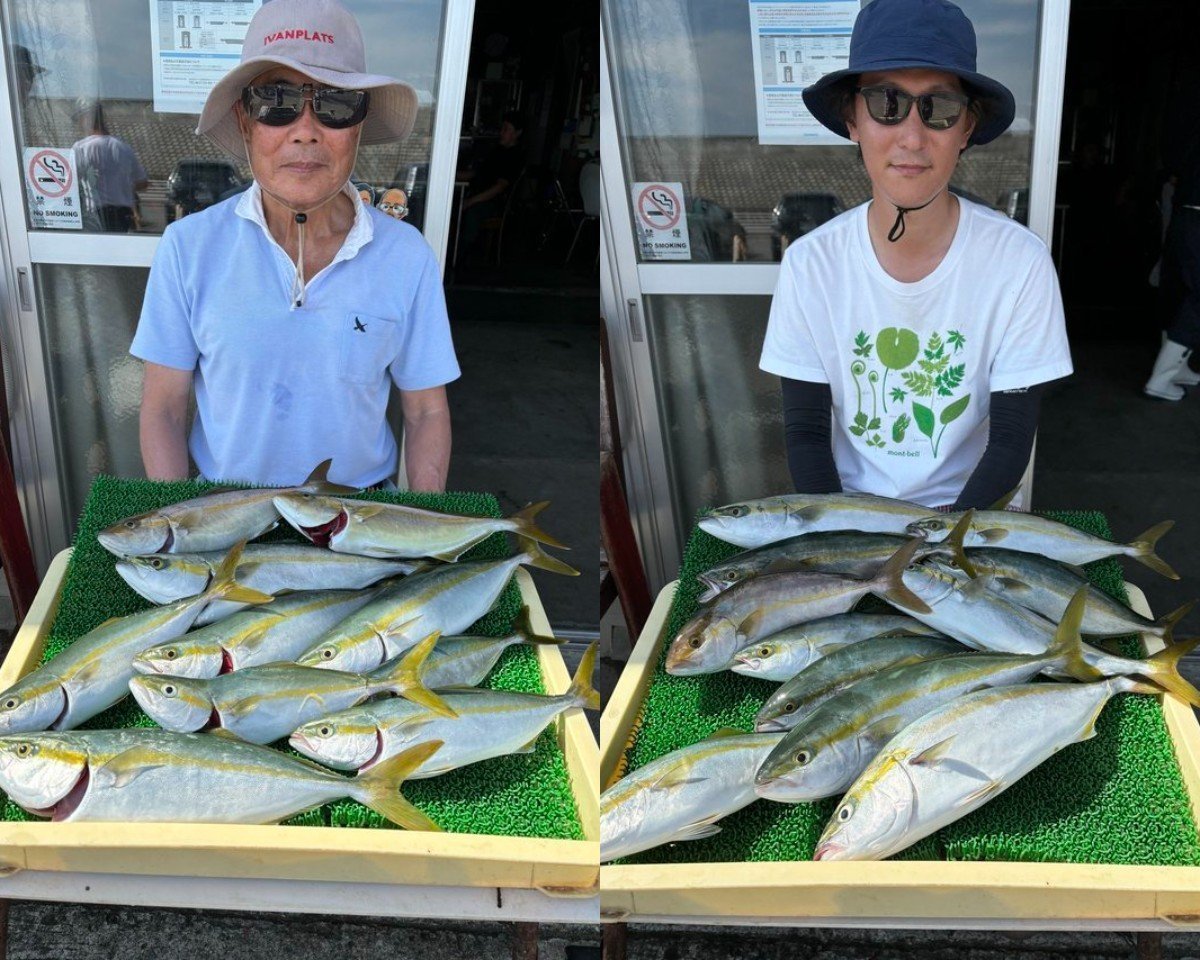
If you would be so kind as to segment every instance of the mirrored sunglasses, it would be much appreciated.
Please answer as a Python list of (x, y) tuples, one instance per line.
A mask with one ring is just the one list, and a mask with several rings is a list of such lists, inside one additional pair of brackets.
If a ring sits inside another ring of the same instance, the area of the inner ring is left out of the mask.
[(863, 95), (868, 113), (875, 121), (885, 125), (897, 125), (906, 119), (914, 102), (918, 108), (918, 115), (926, 127), (935, 130), (945, 130), (953, 127), (965, 111), (970, 102), (970, 98), (961, 94), (950, 92), (938, 92), (914, 95), (892, 86), (876, 85), (856, 88), (856, 92)]
[(366, 115), (370, 100), (368, 91), (316, 87), (312, 84), (275, 83), (249, 86), (242, 91), (242, 102), (247, 115), (257, 122), (270, 126), (285, 126), (294, 122), (303, 112), (305, 101), (311, 101), (314, 115), (323, 126), (333, 129), (344, 129), (361, 123)]

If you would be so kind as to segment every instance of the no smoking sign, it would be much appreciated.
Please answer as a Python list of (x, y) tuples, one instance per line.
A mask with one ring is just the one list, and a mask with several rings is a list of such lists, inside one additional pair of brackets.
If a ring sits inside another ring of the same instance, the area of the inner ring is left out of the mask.
[(682, 184), (677, 182), (644, 182), (631, 184), (631, 195), (635, 211), (637, 235), (643, 259), (691, 260), (691, 254)]
[(25, 148), (23, 157), (29, 213), (32, 227), (46, 229), (83, 229), (82, 215), (73, 149), (59, 149), (40, 147)]

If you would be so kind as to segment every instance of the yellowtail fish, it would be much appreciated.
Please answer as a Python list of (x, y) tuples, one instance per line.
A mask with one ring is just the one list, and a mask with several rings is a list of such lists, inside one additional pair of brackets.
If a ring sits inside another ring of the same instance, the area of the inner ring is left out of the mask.
[(913, 538), (900, 548), (873, 579), (865, 580), (839, 575), (802, 572), (777, 574), (755, 577), (725, 592), (682, 628), (669, 647), (665, 667), (670, 675), (691, 675), (717, 672), (731, 667), (738, 650), (794, 625), (848, 611), (869, 592), (893, 599), (907, 611), (926, 605), (907, 589), (901, 579), (905, 568), (922, 542)]
[(721, 832), (716, 822), (755, 801), (754, 776), (758, 767), (783, 734), (748, 734), (732, 729), (723, 729), (699, 743), (673, 751), (626, 775), (602, 794), (600, 801), (600, 862), (606, 862), (672, 842), (706, 838)]
[(533, 519), (550, 502), (544, 501), (529, 506), (508, 518), (488, 518), (450, 514), (408, 506), (314, 495), (306, 493), (288, 493), (276, 497), (274, 503), (277, 510), (295, 529), (315, 544), (337, 552), (377, 558), (433, 558), (451, 563), (472, 547), (496, 532), (505, 531), (552, 546), (566, 549), (565, 545), (540, 530)]
[(357, 800), (399, 826), (414, 830), (440, 830), (437, 825), (398, 793), (400, 784), (439, 749), (436, 741), (423, 743), (352, 780), (276, 750), (224, 737), (135, 728), (118, 730), (28, 734), (0, 737), (0, 788), (28, 813), (61, 821), (273, 824), (329, 802), (348, 797)]
[(428, 688), (433, 689), (477, 685), (485, 679), (506, 649), (517, 644), (535, 645), (560, 645), (563, 641), (552, 636), (535, 635), (529, 621), (529, 610), (524, 606), (512, 632), (504, 637), (472, 636), (442, 636), (425, 663), (423, 681)]
[(337, 770), (366, 770), (430, 737), (444, 742), (439, 754), (412, 774), (414, 778), (432, 777), (492, 757), (532, 751), (541, 732), (562, 713), (573, 708), (600, 709), (600, 694), (591, 686), (598, 644), (592, 644), (584, 654), (567, 693), (547, 696), (529, 693), (482, 689), (442, 690), (442, 697), (457, 716), (450, 718), (439, 716), (427, 708), (401, 699), (378, 700), (310, 722), (295, 731), (288, 743), (299, 752)]
[(0, 694), (0, 733), (16, 733), (49, 729), (69, 730), (111, 706), (128, 694), (129, 679), (134, 675), (133, 657), (148, 647), (185, 634), (203, 607), (215, 599), (232, 599), (246, 603), (270, 603), (272, 597), (240, 586), (233, 577), (241, 550), (240, 544), (229, 552), (210, 588), (196, 597), (109, 620), (75, 640), (62, 652)]
[(280, 518), (272, 500), (279, 494), (294, 491), (336, 493), (351, 492), (353, 488), (328, 483), (327, 476), (331, 461), (327, 460), (318, 466), (304, 483), (294, 488), (224, 490), (177, 503), (120, 521), (99, 533), (98, 540), (106, 550), (121, 557), (166, 553), (189, 553), (226, 550), (240, 541), (252, 540), (276, 526)]
[(759, 547), (803, 534), (827, 531), (854, 531), (874, 533), (905, 534), (910, 524), (929, 516), (930, 510), (922, 505), (863, 493), (840, 493), (836, 494), (798, 494), (770, 497), (733, 504), (713, 509), (698, 522), (701, 529), (719, 539), (746, 548)]
[(211, 678), (200, 679), (157, 675), (137, 675), (130, 680), (130, 691), (146, 713), (161, 726), (174, 732), (220, 731), (252, 743), (268, 744), (287, 736), (308, 720), (351, 707), (379, 694), (396, 694), (446, 717), (455, 715), (442, 698), (424, 687), (420, 669), (439, 636), (433, 633), (403, 656), (366, 675), (306, 667), (291, 663), (270, 663)]

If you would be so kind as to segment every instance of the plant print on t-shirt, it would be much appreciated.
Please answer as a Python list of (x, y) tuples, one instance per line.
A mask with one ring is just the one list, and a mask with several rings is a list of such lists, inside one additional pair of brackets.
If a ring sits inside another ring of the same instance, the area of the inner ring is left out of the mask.
[(889, 327), (879, 331), (873, 344), (866, 331), (859, 331), (854, 340), (853, 353), (857, 358), (849, 365), (855, 388), (856, 408), (848, 432), (868, 447), (881, 449), (890, 446), (903, 448), (905, 456), (922, 456), (927, 449), (936, 460), (946, 428), (965, 412), (970, 402), (970, 393), (954, 397), (966, 377), (966, 364), (952, 362), (966, 345), (965, 337), (958, 330), (949, 330), (944, 338), (939, 332), (930, 333), (923, 349), (917, 332), (904, 328)]

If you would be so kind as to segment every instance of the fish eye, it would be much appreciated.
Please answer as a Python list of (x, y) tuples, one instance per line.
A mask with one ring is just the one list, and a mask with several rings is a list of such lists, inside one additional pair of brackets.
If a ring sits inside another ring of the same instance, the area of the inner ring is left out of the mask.
[(175, 659), (177, 655), (176, 650), (172, 648), (165, 651), (164, 655), (166, 659), (171, 660)]
[(771, 648), (765, 645), (759, 648), (759, 655), (762, 657), (769, 657), (771, 653)]
[(161, 570), (163, 568), (164, 564), (161, 559), (155, 558), (150, 561), (150, 565), (153, 569), (157, 570)]
[(728, 583), (733, 583), (737, 581), (739, 577), (738, 573), (735, 571), (730, 571), (725, 574), (723, 579)]
[(846, 822), (853, 816), (853, 804), (847, 803), (840, 808), (837, 813), (837, 819), (841, 824)]
[(796, 761), (798, 765), (803, 766), (807, 765), (811, 760), (811, 753), (807, 750), (800, 750), (796, 756)]
[(335, 655), (334, 648), (327, 647), (321, 650), (320, 655), (323, 660), (332, 660)]
[(793, 702), (789, 701), (784, 704), (783, 709), (785, 713), (790, 713), (795, 712), (796, 706)]
[(731, 516), (738, 518), (747, 516), (750, 511), (748, 506), (744, 505), (737, 505), (731, 509)]
[(917, 564), (913, 563), (907, 566), (905, 570), (912, 571), (917, 571), (922, 568)]
[(136, 529), (137, 523), (133, 520), (129, 520), (124, 523), (125, 527), (129, 529)]
[(4, 708), (8, 710), (14, 709), (20, 704), (20, 700), (15, 697), (9, 697), (4, 702)]
[(21, 743), (16, 748), (16, 752), (18, 756), (23, 757), (28, 756), (32, 749), (31, 745), (27, 743)]
[(170, 697), (174, 697), (178, 689), (173, 685), (167, 685), (162, 688), (163, 695)]
[(329, 725), (324, 725), (319, 728), (317, 732), (319, 736), (327, 738), (332, 735), (332, 729)]

